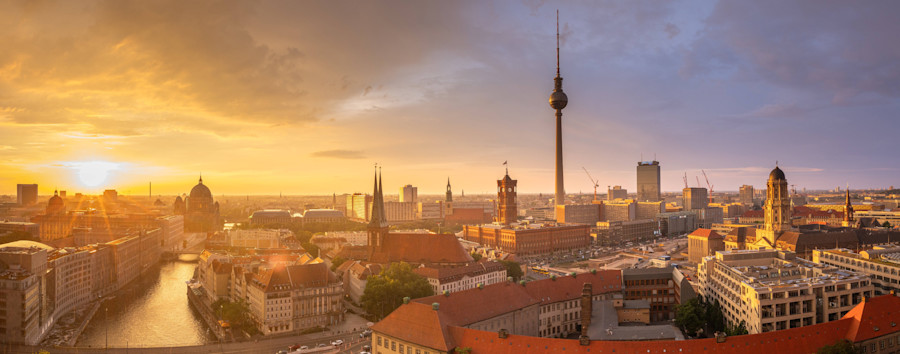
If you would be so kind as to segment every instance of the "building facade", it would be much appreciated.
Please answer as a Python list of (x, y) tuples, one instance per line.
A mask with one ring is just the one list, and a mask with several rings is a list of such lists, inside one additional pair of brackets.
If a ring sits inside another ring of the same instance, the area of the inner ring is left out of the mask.
[(638, 162), (636, 173), (637, 177), (637, 194), (636, 199), (640, 202), (657, 202), (661, 200), (660, 195), (660, 168), (659, 161), (644, 161)]
[(37, 202), (38, 192), (38, 184), (17, 184), (17, 204), (21, 206), (33, 205)]
[(431, 286), (434, 294), (442, 294), (446, 291), (451, 292), (456, 292), (476, 288), (478, 284), (485, 285), (489, 285), (507, 281), (507, 275), (506, 268), (502, 263), (494, 261), (484, 261), (465, 266), (452, 268), (423, 267), (415, 268), (414, 272), (426, 278)]
[(591, 232), (591, 236), (595, 243), (599, 245), (608, 246), (619, 245), (623, 243), (652, 239), (656, 234), (658, 223), (654, 220), (636, 220), (632, 221), (613, 221), (597, 222)]
[(416, 203), (418, 202), (417, 193), (417, 187), (412, 187), (414, 186), (408, 184), (400, 188), (400, 192), (399, 196), (400, 198), (400, 202), (405, 202)]
[(709, 200), (708, 199), (707, 189), (705, 188), (688, 187), (683, 189), (683, 207), (685, 211), (694, 210), (698, 210), (706, 208), (708, 205)]
[(742, 185), (739, 190), (739, 202), (746, 206), (751, 206), (755, 204), (754, 197), (754, 187), (751, 185)]
[(707, 229), (699, 228), (688, 235), (688, 261), (692, 263), (701, 263), (704, 257), (715, 255), (716, 251), (721, 251), (725, 249), (724, 237), (713, 230)]
[(497, 225), (464, 225), (463, 230), (465, 240), (474, 242), (503, 252), (515, 254), (521, 256), (527, 256), (549, 254), (556, 252), (564, 252), (586, 248), (591, 245), (590, 225), (585, 225), (549, 224), (533, 224), (513, 226)]
[(876, 295), (900, 294), (900, 247), (874, 247), (876, 248), (856, 253), (848, 249), (814, 250), (812, 260), (816, 263), (824, 264), (855, 272), (869, 275)]
[(728, 325), (737, 325), (743, 321), (750, 334), (795, 328), (839, 320), (864, 299), (873, 295), (873, 287), (868, 277), (864, 274), (843, 270), (830, 266), (812, 263), (796, 257), (795, 253), (776, 250), (718, 251), (714, 257), (705, 257), (697, 269), (700, 286), (698, 290), (706, 299), (718, 301)]

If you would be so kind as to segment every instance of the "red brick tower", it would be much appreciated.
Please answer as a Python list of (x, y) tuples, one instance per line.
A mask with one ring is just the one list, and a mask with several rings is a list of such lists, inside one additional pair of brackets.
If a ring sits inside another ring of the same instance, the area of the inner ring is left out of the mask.
[(507, 172), (503, 179), (497, 181), (498, 185), (498, 212), (497, 221), (502, 224), (506, 225), (517, 222), (517, 191), (516, 187), (517, 181), (510, 178)]

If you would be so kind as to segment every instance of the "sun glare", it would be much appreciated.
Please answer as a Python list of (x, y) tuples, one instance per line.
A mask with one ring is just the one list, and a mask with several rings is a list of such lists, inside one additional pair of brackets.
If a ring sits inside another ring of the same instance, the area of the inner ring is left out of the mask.
[(71, 162), (68, 165), (77, 172), (79, 181), (85, 186), (90, 187), (97, 187), (104, 183), (107, 179), (110, 172), (119, 169), (120, 165), (116, 163), (104, 161), (89, 161), (85, 162)]

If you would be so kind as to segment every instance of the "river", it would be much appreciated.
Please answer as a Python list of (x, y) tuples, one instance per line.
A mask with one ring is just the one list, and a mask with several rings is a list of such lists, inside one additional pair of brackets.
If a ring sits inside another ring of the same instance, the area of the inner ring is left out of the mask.
[(215, 337), (207, 334), (207, 329), (199, 315), (188, 303), (185, 281), (190, 280), (197, 264), (195, 256), (181, 256), (179, 260), (161, 262), (158, 268), (144, 275), (142, 280), (129, 285), (113, 299), (106, 302), (96, 313), (78, 340), (76, 346), (105, 347), (108, 334), (109, 347), (160, 347), (198, 345), (214, 342)]

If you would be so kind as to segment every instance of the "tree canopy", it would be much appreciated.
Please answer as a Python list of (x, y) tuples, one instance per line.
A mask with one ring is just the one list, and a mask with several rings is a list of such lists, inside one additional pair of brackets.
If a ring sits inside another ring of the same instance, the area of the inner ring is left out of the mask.
[(852, 354), (856, 353), (856, 350), (851, 342), (845, 339), (840, 339), (834, 344), (825, 346), (816, 351), (817, 354)]
[(369, 277), (361, 300), (362, 306), (367, 312), (382, 318), (401, 305), (404, 297), (417, 298), (434, 295), (433, 290), (427, 279), (413, 272), (413, 268), (407, 263), (393, 263), (379, 274)]
[(682, 331), (685, 335), (698, 337), (711, 335), (716, 332), (724, 332), (729, 335), (734, 335), (747, 334), (747, 329), (743, 322), (735, 326), (726, 326), (725, 320), (720, 305), (716, 302), (710, 303), (699, 297), (692, 299), (685, 303), (677, 306), (675, 318), (675, 323)]
[(519, 263), (513, 261), (499, 260), (506, 268), (508, 277), (512, 277), (515, 281), (519, 281), (524, 275), (524, 274)]

